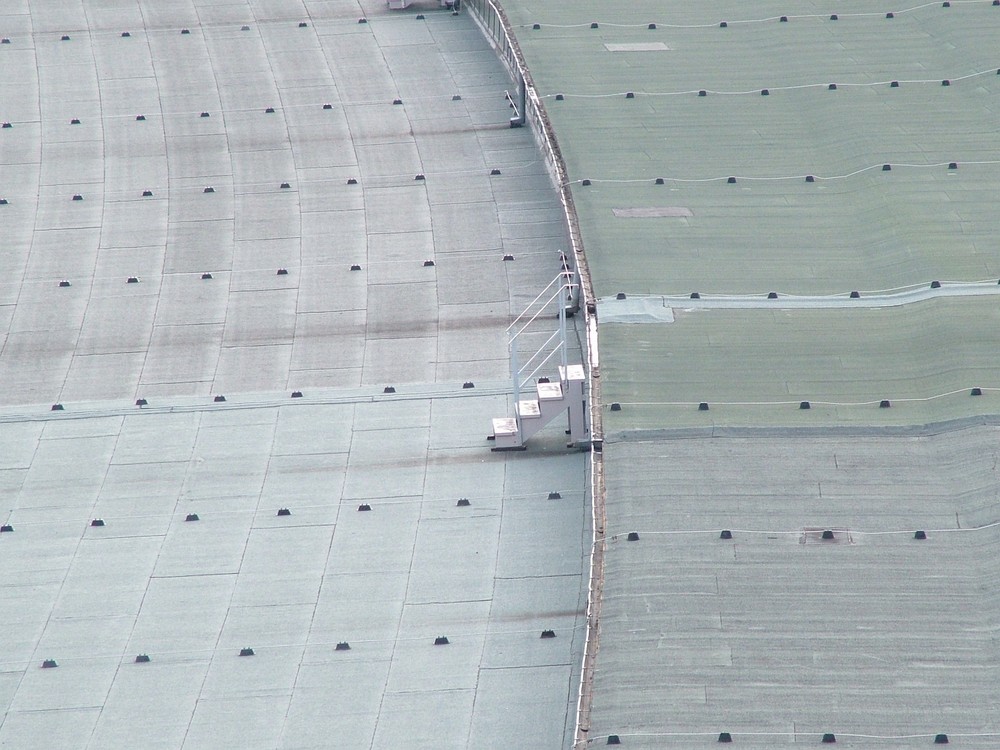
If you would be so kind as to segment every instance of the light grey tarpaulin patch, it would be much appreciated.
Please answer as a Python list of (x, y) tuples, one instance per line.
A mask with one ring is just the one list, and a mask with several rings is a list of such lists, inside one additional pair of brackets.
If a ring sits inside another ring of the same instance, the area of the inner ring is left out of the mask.
[(672, 323), (674, 319), (672, 308), (666, 305), (663, 296), (655, 297), (639, 297), (620, 300), (613, 298), (603, 298), (598, 301), (598, 319), (602, 324), (609, 323)]
[(613, 43), (605, 44), (607, 51), (612, 52), (652, 51), (667, 51), (670, 49), (664, 42), (654, 42), (650, 43)]
[(674, 207), (666, 206), (663, 207), (612, 208), (612, 212), (616, 218), (681, 218), (694, 216), (689, 208), (685, 207)]

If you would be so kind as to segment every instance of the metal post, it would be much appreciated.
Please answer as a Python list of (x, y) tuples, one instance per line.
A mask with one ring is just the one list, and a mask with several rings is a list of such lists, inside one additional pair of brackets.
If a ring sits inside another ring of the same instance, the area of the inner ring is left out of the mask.
[(523, 74), (519, 74), (519, 109), (521, 124), (522, 126), (526, 120), (526, 83)]
[(526, 83), (523, 75), (519, 71), (518, 75), (517, 98), (517, 106), (516, 104), (517, 115), (509, 119), (509, 124), (511, 128), (518, 128), (523, 126), (526, 121)]
[(511, 354), (511, 364), (513, 376), (513, 386), (515, 415), (518, 420), (518, 424), (520, 424), (520, 417), (517, 410), (518, 409), (520, 389), (519, 374), (519, 364), (517, 351), (518, 343), (516, 333), (510, 338)]
[(559, 325), (561, 356), (562, 372), (565, 373), (568, 367), (567, 340), (566, 311), (566, 307), (562, 300), (563, 294), (563, 290), (568, 289), (568, 285), (564, 283), (560, 290), (558, 298), (559, 316)]

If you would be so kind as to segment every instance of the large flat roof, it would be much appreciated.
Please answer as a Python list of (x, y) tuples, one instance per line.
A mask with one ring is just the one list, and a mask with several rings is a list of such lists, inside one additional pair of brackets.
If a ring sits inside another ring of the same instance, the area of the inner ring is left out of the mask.
[[(529, 2), (504, 2), (566, 159), (595, 288), (608, 319), (601, 336), (602, 362), (613, 372), (601, 391), (605, 402), (622, 402), (623, 412), (609, 414), (608, 431), (649, 425), (645, 403), (724, 401), (735, 408), (700, 416), (719, 422), (775, 422), (773, 402), (785, 400), (847, 403), (940, 396), (955, 390), (998, 385), (990, 373), (997, 341), (992, 312), (1000, 266), (994, 246), (1000, 223), (994, 206), (1000, 161), (991, 145), (1000, 75), (991, 47), (1000, 19), (991, 2), (931, 3), (887, 13), (861, 2), (815, 3), (700, 3), (695, 5), (581, 2), (568, 7)], [(998, 410), (994, 401), (941, 400), (905, 416), (878, 410), (861, 420), (921, 422)], [(620, 293), (630, 301), (650, 298), (674, 309), (673, 321), (618, 327), (615, 302)], [(776, 293), (772, 314), (732, 311), (711, 301), (733, 295), (761, 301)], [(806, 311), (793, 297), (850, 299), (851, 310)], [(857, 421), (850, 409), (811, 411), (813, 425)], [(905, 292), (934, 284), (947, 303), (932, 297), (907, 302)], [(695, 423), (697, 415), (662, 412), (651, 419)], [(871, 313), (881, 297), (909, 307)], [(684, 313), (691, 292), (703, 298), (695, 314)], [(967, 291), (972, 284), (993, 285), (981, 298)], [(762, 404), (748, 415), (737, 404)], [(792, 425), (800, 414), (776, 418)]]
[(578, 746), (699, 747), (727, 740), (749, 748), (832, 741), (847, 747), (921, 747), (945, 741), (976, 747), (996, 746), (994, 603), (988, 589), (996, 568), (996, 485), (998, 231), (994, 101), (1000, 84), (993, 42), (1000, 30), (1000, 12), (989, 0), (877, 8), (869, 2), (710, 2), (694, 3), (503, 0), (535, 86), (559, 139), (597, 295), (604, 427), (603, 576), (594, 592), (599, 618), (589, 714), (584, 712)]
[(0, 623), (0, 745), (23, 748), (466, 748), (530, 743), (563, 748), (571, 743), (585, 620), (589, 510), (583, 454), (567, 451), (561, 429), (540, 434), (526, 454), (493, 454), (486, 439), (491, 419), (512, 408), (506, 326), (559, 270), (565, 234), (557, 196), (529, 131), (508, 128), (507, 75), (472, 20), (425, 1), (394, 15), (382, 3), (148, 3), (90, 0), (82, 5), (14, 3), (0, 13), (0, 132), (0, 186), (4, 276), (0, 281)]
[(589, 735), (594, 745), (605, 745), (608, 735), (618, 734), (624, 748), (705, 747), (727, 731), (737, 746), (765, 748), (794, 744), (819, 745), (824, 734), (833, 733), (839, 747), (930, 747), (939, 733), (963, 747), (995, 747), (998, 735), (993, 596), (987, 592), (996, 573), (995, 428), (975, 428), (919, 438), (798, 435), (613, 442), (606, 447), (608, 535), (600, 644)]

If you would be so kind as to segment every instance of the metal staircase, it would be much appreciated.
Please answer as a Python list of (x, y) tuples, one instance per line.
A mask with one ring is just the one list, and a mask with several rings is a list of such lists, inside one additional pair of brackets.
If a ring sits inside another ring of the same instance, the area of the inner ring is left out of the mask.
[[(513, 378), (514, 416), (493, 418), (492, 433), (487, 439), (494, 441), (493, 451), (525, 450), (525, 441), (566, 411), (569, 448), (586, 443), (587, 438), (585, 386), (586, 374), (583, 365), (568, 363), (567, 328), (567, 313), (572, 314), (578, 289), (572, 271), (566, 269), (554, 278), (507, 329)], [(553, 306), (557, 307), (558, 329), (551, 333), (538, 322), (547, 320)], [(541, 374), (552, 368), (558, 356), (555, 379)], [(530, 340), (549, 334), (537, 348)], [(522, 348), (533, 351), (521, 365)], [(522, 397), (529, 387), (530, 397)]]

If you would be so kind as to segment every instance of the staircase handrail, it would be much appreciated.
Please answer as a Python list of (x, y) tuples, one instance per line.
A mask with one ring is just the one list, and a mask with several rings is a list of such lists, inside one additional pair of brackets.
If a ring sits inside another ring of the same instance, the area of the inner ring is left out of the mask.
[(565, 287), (565, 284), (555, 291), (524, 325), (521, 329), (516, 332), (511, 338), (512, 343), (523, 333), (537, 320), (548, 307), (551, 302), (556, 299), (561, 297), (562, 292)]
[[(558, 330), (552, 333), (546, 341), (541, 344), (535, 352), (517, 371), (515, 375), (519, 377), (528, 367), (532, 366), (532, 362), (545, 350), (554, 339), (560, 336), (560, 331)], [(534, 373), (525, 378), (519, 382), (523, 382), (529, 379)], [(557, 346), (555, 350), (559, 350)]]
[[(549, 283), (524, 309), (508, 326), (504, 331), (508, 332), (519, 323), (522, 318), (526, 316), (538, 300), (549, 291), (554, 283), (559, 280), (562, 274), (559, 274), (549, 282)], [(552, 298), (551, 297), (542, 305), (542, 309), (550, 303)]]
[(540, 369), (551, 359), (553, 355), (560, 351), (561, 347), (558, 346), (553, 348), (531, 373), (521, 382), (526, 382), (535, 376)]

